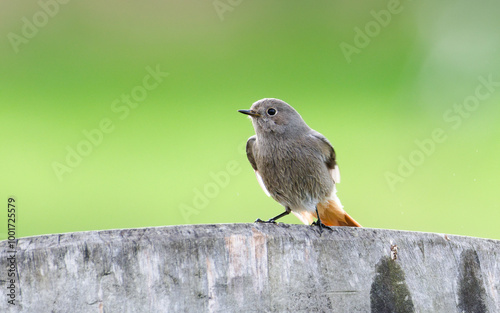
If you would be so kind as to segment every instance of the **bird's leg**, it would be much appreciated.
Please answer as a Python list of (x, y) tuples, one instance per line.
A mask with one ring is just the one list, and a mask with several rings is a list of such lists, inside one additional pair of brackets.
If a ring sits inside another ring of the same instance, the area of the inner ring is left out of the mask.
[(276, 219), (277, 220), (289, 214), (290, 214), (291, 211), (289, 207), (286, 207), (286, 211), (272, 218), (267, 221), (264, 221), (259, 218), (254, 222), (258, 223), (276, 223)]
[(325, 225), (321, 222), (320, 215), (319, 215), (317, 207), (316, 206), (317, 221), (313, 222), (311, 225), (320, 227), (319, 228), (321, 234), (324, 227), (325, 228), (331, 230), (330, 227), (329, 227)]

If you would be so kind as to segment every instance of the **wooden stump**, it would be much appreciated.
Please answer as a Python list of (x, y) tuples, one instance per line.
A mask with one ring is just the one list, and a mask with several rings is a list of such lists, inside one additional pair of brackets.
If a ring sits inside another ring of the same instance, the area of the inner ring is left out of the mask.
[(338, 227), (320, 233), (317, 227), (280, 224), (220, 224), (216, 225), (194, 225), (84, 232), (19, 238), (15, 256), (15, 305), (9, 304), (10, 278), (7, 274), (12, 262), (8, 241), (0, 241), (0, 312), (228, 312), (500, 312), (500, 241), (438, 234), (375, 229)]

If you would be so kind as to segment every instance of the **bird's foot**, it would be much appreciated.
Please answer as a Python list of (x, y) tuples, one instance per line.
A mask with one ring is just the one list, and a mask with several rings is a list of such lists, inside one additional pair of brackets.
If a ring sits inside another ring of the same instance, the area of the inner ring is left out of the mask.
[(275, 219), (270, 219), (267, 221), (262, 220), (259, 218), (254, 222), (257, 223), (271, 223), (276, 224), (276, 223)]
[(270, 220), (265, 221), (259, 218), (254, 222), (257, 223), (270, 223), (275, 224), (277, 223), (275, 219), (274, 218), (268, 219)]
[(271, 223), (276, 224), (276, 220), (277, 220), (289, 214), (291, 211), (289, 207), (286, 207), (286, 211), (272, 218), (267, 221), (264, 221), (259, 218), (254, 222), (256, 223)]
[(320, 233), (324, 232), (323, 231), (323, 229), (326, 229), (332, 231), (331, 227), (328, 226), (324, 224), (320, 221), (315, 221), (310, 225), (313, 226), (318, 226), (319, 228)]
[(323, 229), (327, 229), (331, 231), (332, 231), (332, 229), (321, 222), (320, 216), (318, 210), (316, 206), (316, 211), (317, 221), (314, 222), (310, 225), (314, 226), (318, 226), (319, 227), (320, 235), (322, 234), (323, 230)]

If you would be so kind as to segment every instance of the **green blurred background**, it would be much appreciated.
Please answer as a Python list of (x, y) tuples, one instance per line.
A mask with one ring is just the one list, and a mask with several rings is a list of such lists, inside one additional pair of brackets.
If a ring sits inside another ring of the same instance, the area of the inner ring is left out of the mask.
[[(499, 176), (500, 128), (500, 88), (496, 82), (486, 88), (480, 79), (500, 82), (500, 4), (494, 0), (475, 3), (468, 1), (362, 1), (239, 1), (235, 0), (153, 1), (68, 1), (43, 0), (31, 3), (4, 0), (0, 14), (0, 141), (0, 239), (6, 239), (7, 197), (15, 196), (18, 211), (17, 236), (79, 231), (181, 224), (253, 222), (257, 218), (269, 218), (282, 212), (282, 207), (262, 192), (244, 153), (244, 142), (254, 133), (250, 120), (236, 112), (265, 97), (281, 98), (296, 108), (310, 126), (325, 135), (335, 146), (343, 179), (337, 192), (347, 211), (366, 227), (449, 233), (500, 239)], [(104, 118), (114, 127), (89, 153), (84, 131), (97, 129)], [(53, 162), (66, 166), (68, 149), (87, 148), (78, 165), (57, 176)], [(144, 95), (140, 93), (149, 68), (169, 74)], [(125, 116), (112, 110), (112, 103), (123, 109), (122, 94), (144, 98)], [(446, 139), (429, 145), (434, 130), (441, 129)], [(418, 140), (428, 144), (425, 152), (414, 142)], [(300, 223), (293, 215), (282, 222)], [(349, 54), (342, 50), (348, 45), (355, 50)], [(469, 109), (459, 109), (465, 102)]]

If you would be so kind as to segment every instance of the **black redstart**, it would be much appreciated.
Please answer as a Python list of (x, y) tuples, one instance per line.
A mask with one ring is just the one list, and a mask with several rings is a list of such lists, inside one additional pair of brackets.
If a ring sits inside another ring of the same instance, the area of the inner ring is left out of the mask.
[[(362, 226), (345, 212), (336, 192), (335, 184), (340, 182), (340, 175), (336, 159), (335, 151), (330, 143), (323, 135), (309, 127), (295, 109), (280, 99), (267, 98), (255, 102), (249, 110), (239, 110), (240, 113), (250, 115), (256, 134), (248, 139), (246, 149), (248, 159), (254, 169), (259, 183), (266, 194), (274, 199), (286, 208), (285, 212), (267, 221), (271, 223), (291, 212), (299, 218), (304, 224), (312, 224), (318, 217), (318, 225), (337, 226)], [(258, 218), (257, 222), (264, 222)]]

